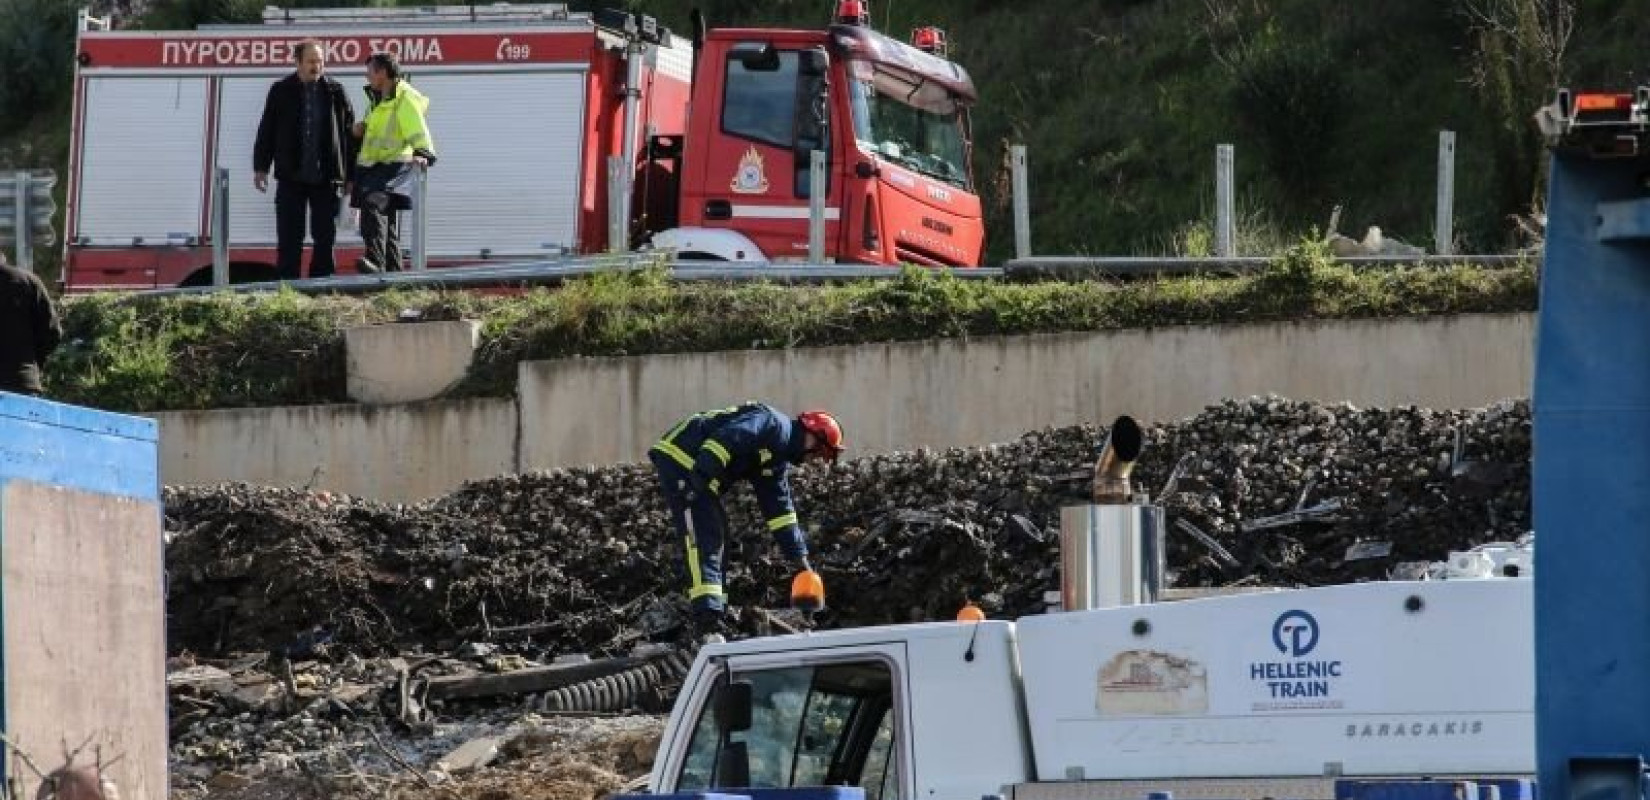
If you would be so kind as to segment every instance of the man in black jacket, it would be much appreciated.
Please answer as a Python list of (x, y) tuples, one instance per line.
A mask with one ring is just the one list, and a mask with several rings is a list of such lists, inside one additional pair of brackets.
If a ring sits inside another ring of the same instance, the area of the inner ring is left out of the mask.
[(270, 86), (254, 146), (254, 185), (260, 192), (267, 191), (270, 165), (275, 167), (278, 253), (276, 264), (282, 280), (299, 279), (307, 209), (313, 246), (309, 277), (325, 277), (335, 273), (333, 250), (341, 190), (355, 161), (356, 142), (351, 133), (356, 117), (340, 83), (324, 75), (324, 55), (320, 43), (312, 40), (300, 43), (295, 49), (296, 72)]
[(0, 391), (33, 395), (41, 394), (41, 367), (60, 342), (63, 332), (56, 311), (45, 287), (34, 274), (7, 265), (4, 257), (0, 255)]

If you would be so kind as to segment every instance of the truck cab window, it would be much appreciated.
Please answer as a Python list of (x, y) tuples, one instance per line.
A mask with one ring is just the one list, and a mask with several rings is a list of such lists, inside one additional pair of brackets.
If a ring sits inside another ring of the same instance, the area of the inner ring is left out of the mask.
[(866, 800), (898, 800), (898, 773), (894, 756), (894, 710), (890, 707), (884, 714), (870, 749), (869, 756), (859, 784), (864, 791)]
[(723, 737), (714, 717), (712, 701), (702, 710), (676, 785), (677, 793), (722, 788), (783, 788), (805, 786), (858, 785), (867, 787), (868, 800), (897, 800), (896, 754), (891, 672), (885, 663), (867, 663), (754, 671), (735, 676), (752, 684), (752, 728), (732, 734), (732, 742), (742, 743), (749, 762), (750, 787), (724, 787), (717, 782), (719, 760), (737, 756), (738, 750), (723, 751), (720, 746)]
[(795, 51), (777, 52), (778, 68), (770, 70), (752, 69), (734, 57), (727, 60), (722, 119), (722, 129), (726, 133), (788, 149), (792, 146), (797, 106), (799, 54)]

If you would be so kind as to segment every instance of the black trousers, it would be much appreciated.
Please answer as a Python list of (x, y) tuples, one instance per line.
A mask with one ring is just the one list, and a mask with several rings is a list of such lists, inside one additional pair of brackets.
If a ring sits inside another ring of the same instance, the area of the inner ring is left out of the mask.
[(403, 259), (399, 239), (399, 211), (392, 207), (382, 211), (364, 204), (360, 211), (360, 232), (363, 239), (366, 259), (383, 271), (402, 271)]
[(336, 219), (341, 202), (337, 187), (332, 183), (311, 184), (294, 181), (278, 181), (276, 195), (277, 239), (277, 270), (282, 280), (299, 280), (307, 213), (309, 233), (313, 241), (309, 277), (328, 277), (335, 273), (334, 248), (336, 237)]

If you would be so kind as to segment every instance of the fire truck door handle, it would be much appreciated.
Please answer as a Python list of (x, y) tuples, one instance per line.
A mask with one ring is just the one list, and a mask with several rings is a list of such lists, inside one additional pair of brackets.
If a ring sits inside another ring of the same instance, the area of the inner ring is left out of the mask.
[(704, 215), (707, 220), (728, 220), (732, 218), (732, 204), (726, 200), (711, 200), (706, 202), (704, 210)]

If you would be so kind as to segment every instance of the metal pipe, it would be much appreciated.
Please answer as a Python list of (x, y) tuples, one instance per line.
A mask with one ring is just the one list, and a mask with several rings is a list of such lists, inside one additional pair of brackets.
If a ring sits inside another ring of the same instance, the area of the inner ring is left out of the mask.
[(212, 238), (213, 268), (213, 285), (217, 287), (227, 286), (230, 282), (229, 261), (229, 168), (218, 167), (215, 172), (210, 234)]
[(1135, 462), (1139, 457), (1143, 448), (1143, 431), (1130, 416), (1120, 416), (1114, 421), (1105, 447), (1096, 465), (1093, 487), (1095, 504), (1106, 505), (1124, 504), (1132, 502), (1133, 495), (1130, 477)]
[(827, 191), (826, 160), (825, 153), (814, 149), (810, 154), (809, 217), (809, 264), (824, 264), (825, 252), (825, 203)]
[(1435, 239), (1435, 251), (1441, 255), (1450, 255), (1453, 249), (1453, 205), (1455, 190), (1455, 160), (1456, 134), (1452, 131), (1441, 131), (1439, 137)]
[(615, 199), (618, 218), (623, 222), (621, 244), (617, 251), (622, 252), (629, 250), (629, 235), (633, 195), (632, 185), (637, 163), (638, 138), (640, 126), (639, 102), (641, 94), (642, 69), (648, 52), (648, 45), (639, 41), (632, 41), (627, 45), (626, 54), (627, 66), (624, 90), (624, 113), (622, 153), (623, 167), (618, 182), (619, 193)]
[(622, 166), (623, 156), (613, 155), (606, 159), (608, 204), (608, 251), (612, 253), (624, 253), (629, 251), (627, 227), (624, 208), (620, 198), (626, 192)]
[(30, 216), (30, 205), (32, 190), (31, 174), (26, 170), (19, 170), (14, 173), (15, 185), (14, 226), (16, 267), (26, 272), (33, 272), (32, 238), (33, 234)]
[(1031, 258), (1031, 240), (1026, 146), (1013, 144), (1010, 149), (1010, 160), (1012, 183), (1015, 246), (1016, 258)]
[(1216, 208), (1215, 252), (1218, 257), (1230, 258), (1236, 255), (1235, 238), (1235, 214), (1234, 181), (1235, 147), (1228, 144), (1217, 145)]
[[(411, 270), (420, 273), (428, 268), (428, 169), (424, 166), (416, 166), (415, 171), (414, 196), (413, 212), (414, 216), (413, 247)], [(387, 213), (399, 213), (392, 210)]]

